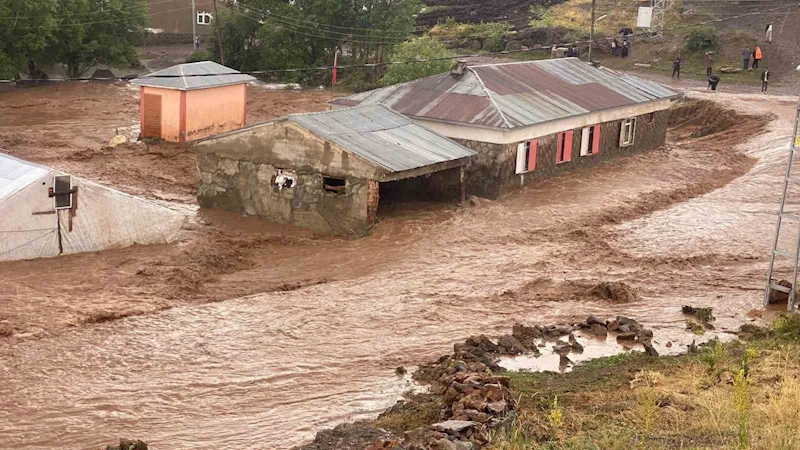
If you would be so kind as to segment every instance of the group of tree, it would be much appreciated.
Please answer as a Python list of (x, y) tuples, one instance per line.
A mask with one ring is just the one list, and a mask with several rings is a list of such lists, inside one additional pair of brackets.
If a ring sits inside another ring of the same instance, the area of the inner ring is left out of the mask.
[[(338, 48), (340, 54), (339, 65), (352, 65), (385, 63), (392, 60), (447, 56), (447, 49), (431, 38), (414, 38), (414, 18), (421, 9), (420, 0), (239, 0), (235, 4), (221, 0), (220, 16), (217, 20), (222, 42), (222, 52), (226, 65), (242, 71), (267, 71), (332, 66)], [(446, 70), (450, 64), (449, 60), (430, 64), (386, 66), (381, 65), (339, 71), (341, 81), (355, 88), (377, 85), (384, 76), (396, 82)], [(330, 71), (300, 71), (277, 74), (276, 79), (306, 83), (327, 83), (330, 79)], [(220, 46), (213, 34), (209, 55), (198, 55), (195, 60), (208, 56), (220, 62)]]
[(133, 65), (136, 61), (135, 45), (142, 41), (148, 22), (148, 0), (0, 0), (0, 77), (18, 77), (22, 72), (34, 78), (44, 77), (41, 67), (51, 64), (62, 64), (68, 76), (77, 78), (99, 64), (112, 65)]

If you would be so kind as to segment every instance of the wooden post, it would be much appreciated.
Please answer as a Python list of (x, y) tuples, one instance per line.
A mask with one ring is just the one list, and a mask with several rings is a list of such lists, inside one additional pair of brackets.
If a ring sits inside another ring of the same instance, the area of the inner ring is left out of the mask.
[(220, 19), (217, 6), (217, 0), (214, 0), (213, 3), (215, 15), (215, 24), (216, 32), (218, 40), (218, 45), (220, 56), (220, 61), (222, 65), (226, 65), (225, 64), (222, 39), (219, 25), (220, 23)]

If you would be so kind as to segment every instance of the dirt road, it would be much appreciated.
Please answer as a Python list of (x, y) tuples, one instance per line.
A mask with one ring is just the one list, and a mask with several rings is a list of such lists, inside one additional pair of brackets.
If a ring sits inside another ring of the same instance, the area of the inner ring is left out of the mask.
[[(753, 117), (737, 116), (704, 103), (675, 120), (668, 149), (620, 160), (538, 184), (496, 202), (482, 201), (478, 208), (460, 209), (445, 205), (417, 205), (384, 216), (372, 236), (356, 241), (333, 239), (224, 214), (205, 215), (183, 243), (48, 260), (0, 264), (4, 318), (22, 333), (0, 341), (0, 433), (9, 449), (98, 448), (122, 435), (145, 439), (158, 449), (196, 449), (287, 448), (310, 439), (320, 428), (375, 414), (394, 402), (407, 385), (392, 370), (399, 365), (410, 366), (438, 355), (469, 334), (502, 332), (513, 323), (554, 323), (588, 315), (630, 315), (654, 329), (658, 343), (692, 341), (683, 324), (680, 305), (714, 306), (721, 332), (735, 328), (750, 309), (760, 306), (769, 246), (795, 98), (698, 93)], [(624, 281), (641, 294), (640, 302), (612, 305), (588, 296), (588, 288), (600, 281)], [(120, 310), (142, 315), (112, 321)]]

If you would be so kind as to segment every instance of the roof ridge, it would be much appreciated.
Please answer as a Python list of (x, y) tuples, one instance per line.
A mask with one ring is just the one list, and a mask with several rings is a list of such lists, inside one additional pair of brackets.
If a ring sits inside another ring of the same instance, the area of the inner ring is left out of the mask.
[(477, 68), (492, 67), (512, 65), (533, 64), (546, 63), (551, 61), (562, 60), (580, 60), (579, 58), (573, 57), (566, 57), (562, 58), (554, 58), (537, 60), (521, 61), (516, 61), (497, 63), (476, 65), (474, 66), (468, 66), (471, 68)]
[(485, 85), (479, 74), (472, 68), (468, 67), (469, 71), (474, 74), (487, 96), (490, 100), (493, 106), (499, 114), (507, 128), (513, 128), (505, 115), (496, 102), (491, 93)]

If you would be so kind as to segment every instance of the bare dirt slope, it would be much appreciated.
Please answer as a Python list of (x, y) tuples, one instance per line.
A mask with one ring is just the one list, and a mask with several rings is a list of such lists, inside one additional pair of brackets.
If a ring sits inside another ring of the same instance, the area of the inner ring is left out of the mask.
[[(194, 204), (196, 159), (190, 147), (171, 144), (128, 144), (113, 148), (106, 146), (117, 131), (135, 139), (138, 135), (139, 109), (139, 93), (137, 88), (123, 83), (94, 83), (61, 83), (35, 88), (20, 88), (0, 94), (0, 151), (106, 184), (132, 194)], [(255, 123), (292, 113), (325, 110), (333, 94), (319, 91), (290, 91), (270, 90), (262, 86), (249, 86), (248, 91), (248, 123)]]

